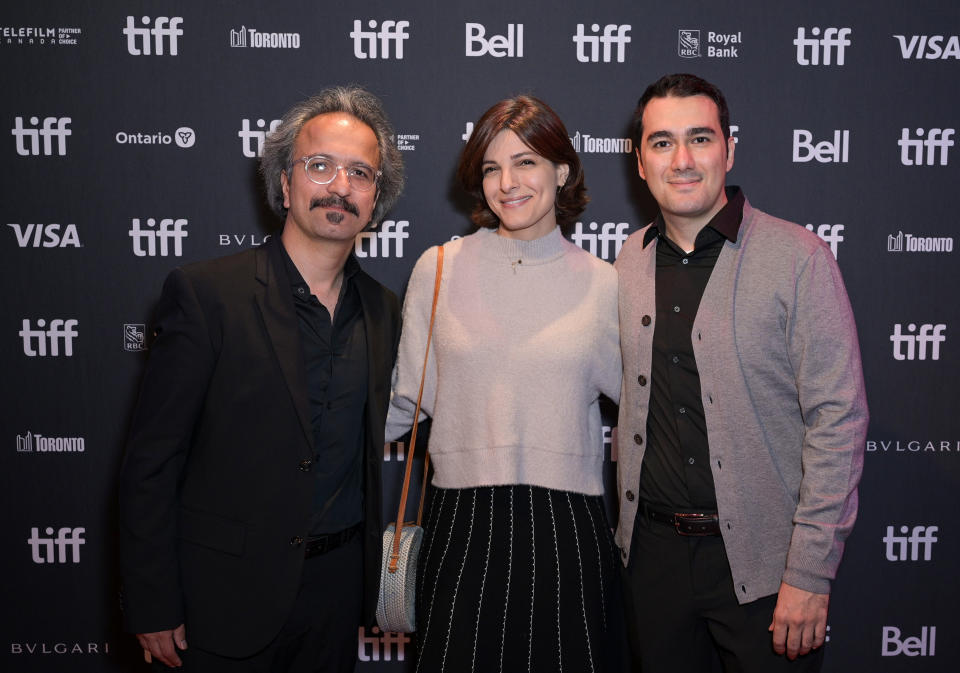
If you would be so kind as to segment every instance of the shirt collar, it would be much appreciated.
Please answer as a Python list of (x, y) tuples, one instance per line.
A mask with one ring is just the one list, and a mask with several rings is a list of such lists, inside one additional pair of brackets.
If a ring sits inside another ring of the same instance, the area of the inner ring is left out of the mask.
[[(742, 216), (745, 199), (743, 192), (739, 186), (727, 186), (725, 190), (727, 198), (727, 203), (714, 216), (706, 226), (711, 228), (731, 242), (736, 242), (737, 237), (742, 220)], [(665, 225), (662, 214), (661, 212), (643, 236), (643, 247), (647, 246), (652, 240), (661, 234), (665, 235)]]
[[(280, 248), (286, 272), (295, 296), (302, 295), (299, 291), (300, 288), (305, 288), (306, 296), (309, 297), (310, 291), (307, 284), (286, 250), (281, 238), (279, 248)], [(360, 268), (356, 258), (352, 251), (344, 264), (344, 279), (343, 286), (345, 287), (348, 280), (354, 276)]]

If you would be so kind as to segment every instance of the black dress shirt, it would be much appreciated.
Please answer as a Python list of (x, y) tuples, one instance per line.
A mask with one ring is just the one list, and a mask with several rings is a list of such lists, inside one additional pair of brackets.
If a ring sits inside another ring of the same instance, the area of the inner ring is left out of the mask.
[(647, 422), (648, 445), (644, 455), (639, 492), (642, 500), (657, 508), (672, 511), (696, 511), (715, 512), (717, 507), (714, 483), (709, 461), (709, 445), (702, 401), (699, 373), (693, 350), (691, 332), (702, 296), (725, 241), (736, 241), (742, 215), (744, 196), (738, 187), (728, 187), (726, 204), (696, 236), (693, 252), (686, 253), (666, 236), (662, 214), (645, 234), (644, 246), (657, 237), (655, 288), (657, 317), (653, 340), (650, 405)]
[(363, 521), (363, 469), (364, 409), (366, 404), (368, 371), (366, 334), (360, 297), (352, 277), (360, 268), (352, 254), (347, 260), (340, 292), (333, 320), (326, 307), (310, 292), (309, 287), (285, 250), (281, 247), (292, 288), (305, 366), (314, 442), (314, 458), (311, 467), (316, 486), (309, 531), (311, 536), (341, 531)]

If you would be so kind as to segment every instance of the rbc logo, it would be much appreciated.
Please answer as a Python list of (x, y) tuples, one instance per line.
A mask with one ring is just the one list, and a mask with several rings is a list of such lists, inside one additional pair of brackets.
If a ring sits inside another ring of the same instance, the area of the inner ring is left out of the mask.
[(179, 36), (183, 36), (183, 31), (180, 27), (183, 21), (183, 17), (157, 17), (150, 28), (151, 18), (147, 16), (141, 17), (142, 28), (135, 27), (135, 20), (133, 16), (127, 16), (127, 23), (122, 32), (127, 38), (127, 50), (130, 55), (164, 55), (164, 49), (165, 41), (169, 46), (169, 54), (174, 56), (178, 54), (177, 44)]
[[(602, 259), (612, 261), (617, 257), (628, 236), (629, 223), (623, 222), (607, 222), (600, 225), (596, 222), (589, 222), (588, 227), (591, 232), (595, 232), (599, 229), (599, 233), (585, 233), (583, 222), (577, 222), (574, 231), (571, 236), (571, 240), (581, 248)], [(615, 244), (611, 255), (610, 247), (610, 243)]]
[(267, 133), (275, 131), (282, 121), (279, 118), (271, 121), (268, 129), (265, 127), (266, 123), (264, 119), (256, 119), (257, 130), (252, 130), (248, 119), (244, 118), (242, 121), (242, 126), (238, 134), (241, 140), (243, 155), (249, 158), (256, 158), (262, 156), (263, 148)]
[[(907, 325), (907, 333), (903, 334), (901, 324), (897, 323), (894, 327), (894, 333), (890, 336), (890, 340), (893, 344), (893, 356), (897, 361), (908, 360), (926, 360), (928, 343), (931, 347), (931, 360), (940, 360), (940, 344), (945, 341), (945, 324), (922, 324), (917, 334), (917, 324), (911, 323)], [(906, 354), (904, 354), (902, 347), (906, 343)]]
[(31, 357), (56, 357), (60, 356), (60, 342), (64, 342), (63, 355), (67, 357), (73, 357), (73, 342), (78, 336), (77, 328), (79, 320), (73, 319), (51, 319), (48, 329), (45, 318), (36, 320), (37, 329), (32, 328), (30, 319), (22, 319), (22, 329), (17, 334), (22, 338), (24, 355)]
[[(169, 240), (173, 239), (173, 256), (182, 256), (182, 240), (188, 236), (188, 232), (184, 229), (189, 222), (185, 219), (179, 219), (165, 218), (160, 221), (158, 230), (153, 229), (158, 224), (154, 218), (147, 218), (145, 225), (151, 229), (141, 230), (139, 218), (133, 218), (129, 236), (133, 239), (132, 246), (134, 254), (139, 257), (148, 256), (157, 256), (157, 240), (159, 240), (159, 256), (166, 256), (170, 254)], [(143, 250), (142, 243), (145, 239), (147, 243), (147, 249)]]
[(486, 28), (481, 23), (466, 23), (466, 50), (465, 55), (469, 57), (475, 56), (479, 57), (488, 54), (496, 58), (507, 57), (523, 58), (523, 24), (507, 24), (507, 36), (492, 35), (489, 39), (485, 39)]
[(812, 141), (813, 136), (810, 131), (796, 128), (793, 132), (793, 145), (792, 162), (805, 163), (815, 159), (820, 163), (847, 163), (849, 159), (850, 130), (835, 130), (832, 142), (824, 140), (814, 145)]
[(948, 129), (932, 128), (926, 131), (920, 127), (916, 129), (916, 139), (910, 139), (910, 129), (904, 127), (898, 143), (901, 149), (900, 162), (906, 166), (922, 165), (933, 166), (937, 158), (939, 149), (939, 165), (944, 166), (948, 165), (948, 149), (956, 144), (952, 139), (955, 129)]
[[(24, 128), (22, 117), (17, 116), (11, 133), (16, 139), (16, 147), (18, 155), (23, 156), (51, 156), (53, 152), (53, 138), (57, 139), (57, 155), (66, 156), (66, 137), (72, 135), (72, 131), (68, 127), (72, 120), (70, 117), (44, 117), (41, 128), (36, 128), (40, 121), (38, 117), (31, 117), (28, 122), (35, 128)], [(41, 153), (40, 138), (44, 139)], [(26, 144), (29, 139), (29, 148)]]
[[(31, 536), (27, 541), (31, 549), (32, 560), (36, 564), (71, 563), (79, 563), (80, 558), (80, 546), (86, 543), (83, 537), (86, 528), (80, 527), (75, 528), (61, 527), (56, 532), (56, 537), (52, 537), (55, 529), (51, 527), (45, 527), (45, 534), (49, 537), (40, 537), (38, 528), (34, 526), (31, 530)], [(70, 549), (70, 561), (67, 560), (67, 548)]]
[[(843, 224), (820, 224), (816, 229), (815, 234), (828, 244), (834, 257), (838, 259), (838, 244), (844, 240), (844, 238), (841, 232), (845, 229)], [(805, 228), (814, 233), (814, 224), (806, 224)]]
[(844, 55), (846, 47), (850, 46), (851, 42), (848, 38), (852, 31), (850, 28), (839, 28), (832, 27), (824, 29), (822, 38), (820, 38), (821, 32), (820, 27), (812, 27), (811, 32), (812, 38), (805, 37), (805, 27), (798, 27), (797, 36), (792, 43), (797, 46), (796, 60), (801, 66), (814, 65), (831, 65), (834, 52), (836, 55), (836, 65), (841, 66), (845, 64)]
[[(408, 221), (385, 220), (379, 226), (379, 230), (364, 231), (356, 236), (354, 253), (358, 258), (377, 257), (390, 257), (403, 258), (403, 240), (409, 238), (409, 233), (405, 230), (409, 225)], [(390, 240), (395, 241), (395, 249), (392, 256), (390, 250)]]
[[(403, 42), (410, 37), (406, 30), (410, 26), (410, 22), (405, 20), (401, 21), (386, 20), (381, 23), (379, 31), (375, 30), (365, 31), (361, 29), (362, 20), (354, 20), (354, 28), (350, 36), (354, 41), (354, 54), (357, 59), (385, 59), (390, 58), (391, 47), (393, 43), (394, 59), (403, 60)], [(378, 24), (376, 20), (368, 20), (368, 27), (376, 30)], [(380, 47), (378, 57), (378, 42)]]
[(627, 34), (631, 29), (631, 25), (606, 24), (603, 28), (603, 35), (599, 34), (600, 28), (599, 24), (591, 24), (592, 35), (585, 34), (585, 24), (577, 24), (577, 32), (572, 39), (577, 45), (576, 54), (577, 60), (582, 63), (602, 61), (606, 63), (611, 62), (612, 54), (611, 46), (615, 44), (617, 48), (617, 62), (622, 63), (625, 59), (625, 45), (631, 42), (631, 38)]
[(894, 526), (887, 526), (883, 541), (886, 546), (886, 560), (894, 562), (907, 560), (909, 547), (909, 560), (914, 561), (920, 560), (920, 549), (923, 549), (923, 561), (930, 561), (932, 556), (932, 545), (939, 539), (935, 536), (938, 531), (938, 526), (915, 526), (911, 529), (904, 525), (899, 528), (901, 535), (894, 535)]

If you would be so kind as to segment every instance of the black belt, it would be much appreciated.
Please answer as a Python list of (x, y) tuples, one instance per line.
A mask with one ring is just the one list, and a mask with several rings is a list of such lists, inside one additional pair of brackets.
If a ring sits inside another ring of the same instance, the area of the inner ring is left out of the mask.
[(350, 541), (362, 528), (362, 522), (351, 527), (335, 533), (330, 533), (308, 538), (305, 543), (305, 558), (310, 558), (330, 551)]
[(719, 514), (714, 513), (671, 513), (658, 510), (651, 507), (645, 503), (641, 503), (639, 508), (642, 515), (655, 522), (673, 527), (679, 535), (688, 536), (720, 536)]

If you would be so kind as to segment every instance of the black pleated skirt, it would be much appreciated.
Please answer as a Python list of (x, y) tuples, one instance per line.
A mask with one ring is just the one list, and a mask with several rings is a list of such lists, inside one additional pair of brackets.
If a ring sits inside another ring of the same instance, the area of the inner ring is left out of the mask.
[(621, 643), (622, 623), (616, 550), (601, 497), (524, 485), (458, 489), (430, 489), (417, 587), (417, 673), (488, 673), (528, 671), (586, 673), (617, 670)]

